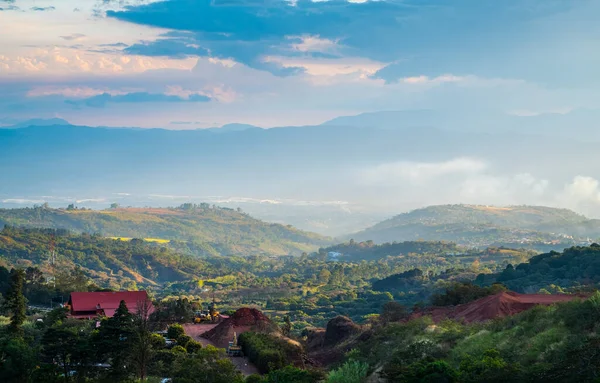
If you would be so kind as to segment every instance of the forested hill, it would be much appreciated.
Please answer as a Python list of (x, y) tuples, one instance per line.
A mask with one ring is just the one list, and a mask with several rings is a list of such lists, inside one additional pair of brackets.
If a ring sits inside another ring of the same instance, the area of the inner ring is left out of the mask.
[(185, 241), (194, 245), (207, 255), (240, 255), (263, 254), (274, 255), (299, 254), (305, 251), (316, 250), (319, 246), (329, 244), (329, 240), (317, 234), (301, 231), (289, 226), (267, 223), (253, 218), (239, 211), (202, 204), (198, 205), (185, 204), (178, 208), (119, 208), (96, 211), (71, 208), (67, 209), (52, 209), (44, 206), (31, 208), (15, 209), (0, 209), (0, 226), (7, 225), (22, 227), (56, 228), (111, 237), (144, 238)]
[(600, 245), (593, 244), (585, 247), (579, 246), (566, 249), (560, 253), (554, 251), (534, 256), (527, 262), (516, 265), (509, 265), (502, 272), (493, 274), (482, 274), (477, 277), (476, 283), (482, 285), (490, 285), (494, 283), (502, 283), (511, 290), (519, 292), (531, 293), (540, 291), (554, 293), (559, 293), (565, 290), (576, 290), (581, 289), (588, 290), (597, 289), (600, 284)]
[(419, 239), (452, 241), (462, 245), (484, 247), (496, 245), (503, 245), (513, 247), (529, 247), (541, 250), (560, 249), (584, 242), (589, 238), (594, 239), (600, 237), (600, 221), (588, 219), (569, 210), (537, 206), (522, 206), (500, 207), (469, 205), (442, 205), (427, 207), (399, 215), (351, 236), (357, 240), (372, 240), (378, 243)]

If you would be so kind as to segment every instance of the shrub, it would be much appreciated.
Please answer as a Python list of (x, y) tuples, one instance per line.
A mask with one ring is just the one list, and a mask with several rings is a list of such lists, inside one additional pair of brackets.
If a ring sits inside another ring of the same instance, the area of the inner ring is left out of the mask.
[(271, 371), (282, 368), (287, 365), (292, 363), (293, 358), (298, 351), (295, 347), (282, 340), (269, 335), (251, 332), (245, 332), (240, 335), (239, 339), (239, 343), (244, 353), (257, 367), (263, 373), (268, 373)]
[(330, 372), (327, 378), (326, 383), (362, 383), (365, 379), (367, 375), (368, 369), (368, 363), (362, 362), (352, 360), (347, 362), (339, 368)]
[(187, 352), (190, 353), (195, 353), (202, 349), (202, 345), (200, 342), (193, 340), (191, 340), (187, 343), (186, 348)]
[(186, 348), (187, 344), (193, 340), (190, 336), (186, 335), (180, 335), (176, 340), (178, 345), (182, 347)]
[(317, 382), (322, 380), (323, 374), (317, 371), (300, 369), (290, 365), (284, 367), (284, 368), (272, 371), (264, 378), (264, 383), (312, 383)]
[(264, 383), (263, 377), (257, 374), (253, 374), (246, 377), (245, 383)]
[(180, 336), (185, 334), (184, 327), (179, 324), (173, 324), (168, 327), (167, 334), (168, 338), (177, 340)]
[(166, 341), (164, 337), (158, 334), (152, 334), (150, 340), (151, 340), (152, 348), (156, 349), (160, 349), (165, 348), (166, 344)]

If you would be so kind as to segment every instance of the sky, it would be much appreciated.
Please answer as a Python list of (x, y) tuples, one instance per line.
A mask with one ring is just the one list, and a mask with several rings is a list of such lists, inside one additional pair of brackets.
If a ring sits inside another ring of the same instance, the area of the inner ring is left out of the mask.
[(600, 43), (600, 2), (593, 0), (461, 0), (317, 1), (295, 0), (0, 0), (0, 27), (4, 33), (0, 33), (0, 125), (33, 118), (63, 118), (77, 125), (125, 127), (159, 127), (171, 129), (197, 129), (237, 122), (268, 127), (315, 124), (342, 115), (376, 111), (424, 109), (500, 113), (528, 116), (546, 113), (563, 113), (600, 107)]
[[(506, 146), (492, 149), (485, 153), (466, 146), (462, 152), (442, 147), (429, 156), (398, 153), (384, 161), (365, 159), (367, 165), (358, 168), (348, 161), (348, 174), (322, 172), (322, 164), (307, 172), (316, 179), (294, 179), (248, 196), (246, 185), (238, 185), (224, 197), (294, 200), (343, 201), (353, 204), (378, 204), (397, 212), (436, 203), (539, 204), (568, 207), (590, 216), (600, 217), (600, 171), (594, 164), (595, 148), (578, 146), (600, 138), (596, 125), (600, 114), (600, 1), (596, 0), (285, 0), (0, 0), (0, 126), (8, 126), (31, 119), (63, 118), (74, 125), (153, 128), (180, 130), (216, 127), (235, 122), (267, 127), (316, 125), (337, 117), (369, 112), (398, 111), (433, 111), (432, 125), (448, 129), (450, 115), (455, 130), (467, 120), (470, 133), (520, 133), (524, 125), (535, 126), (535, 133), (561, 137), (563, 148), (550, 145), (560, 156), (545, 154), (543, 148), (535, 147), (537, 155), (521, 156), (519, 162), (504, 153)], [(337, 177), (348, 176), (342, 189), (319, 187)], [(180, 194), (175, 183), (172, 190), (162, 191), (163, 185), (148, 185), (148, 193)], [(393, 127), (396, 118), (410, 123), (410, 113), (400, 117), (391, 114), (385, 124)], [(10, 193), (0, 196), (0, 202), (28, 198)], [(198, 188), (188, 192), (206, 196), (215, 191)], [(99, 199), (86, 193), (74, 200)], [(475, 146), (485, 147), (485, 140), (479, 140)], [(526, 153), (533, 148), (519, 147)]]

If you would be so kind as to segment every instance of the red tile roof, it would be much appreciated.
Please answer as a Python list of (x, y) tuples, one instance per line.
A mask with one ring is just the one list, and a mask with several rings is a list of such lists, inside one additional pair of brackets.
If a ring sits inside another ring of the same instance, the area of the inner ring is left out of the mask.
[(117, 292), (72, 292), (68, 303), (71, 307), (71, 312), (74, 316), (82, 312), (91, 312), (100, 309), (104, 310), (106, 316), (112, 316), (122, 300), (125, 302), (130, 312), (137, 313), (139, 304), (145, 301), (150, 301), (146, 291), (121, 291)]

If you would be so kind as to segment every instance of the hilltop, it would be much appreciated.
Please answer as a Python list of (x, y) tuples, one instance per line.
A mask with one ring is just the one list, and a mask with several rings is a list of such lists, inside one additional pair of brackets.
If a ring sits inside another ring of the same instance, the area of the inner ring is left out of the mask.
[(70, 209), (54, 209), (42, 206), (33, 208), (13, 209), (0, 209), (0, 225), (62, 229), (83, 233), (98, 234), (107, 237), (152, 238), (189, 242), (203, 255), (242, 255), (259, 254), (276, 255), (297, 254), (315, 249), (320, 245), (329, 243), (327, 238), (316, 234), (302, 231), (289, 226), (267, 223), (254, 218), (238, 210), (217, 207), (206, 204), (195, 205), (185, 204), (177, 208), (117, 208), (104, 210)]
[(583, 242), (600, 237), (600, 221), (589, 219), (570, 210), (539, 206), (518, 206), (502, 207), (471, 205), (438, 205), (415, 210), (394, 217), (353, 235), (356, 240), (372, 240), (379, 243), (384, 242), (412, 240), (419, 239), (453, 241), (461, 245), (483, 247), (501, 245), (514, 247), (519, 246), (535, 248), (540, 250), (559, 249)]

